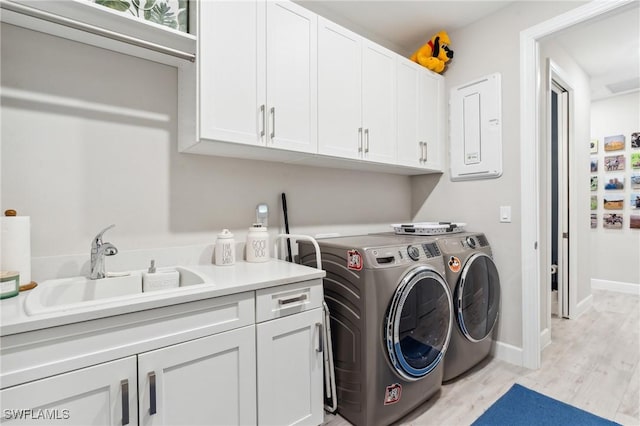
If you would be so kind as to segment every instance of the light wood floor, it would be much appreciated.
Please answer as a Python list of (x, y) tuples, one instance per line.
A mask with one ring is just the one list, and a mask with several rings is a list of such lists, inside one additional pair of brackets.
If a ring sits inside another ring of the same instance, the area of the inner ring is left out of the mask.
[[(400, 421), (400, 425), (470, 425), (490, 406), (516, 382), (551, 397), (624, 425), (640, 426), (640, 297), (626, 294), (593, 290), (593, 307), (576, 320), (552, 319), (552, 343), (543, 351), (541, 369), (533, 371), (495, 359), (488, 359), (453, 383), (444, 385), (439, 393)], [(342, 426), (350, 424), (339, 416), (325, 415), (326, 426)]]

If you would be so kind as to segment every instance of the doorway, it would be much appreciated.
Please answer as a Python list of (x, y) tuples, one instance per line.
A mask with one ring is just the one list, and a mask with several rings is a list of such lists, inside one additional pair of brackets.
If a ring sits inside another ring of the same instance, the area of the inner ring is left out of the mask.
[[(545, 102), (539, 98), (539, 74), (541, 66), (538, 55), (539, 40), (572, 26), (604, 15), (612, 11), (635, 4), (632, 0), (613, 0), (606, 2), (591, 2), (522, 31), (520, 35), (520, 68), (521, 76), (520, 93), (521, 135), (520, 140), (521, 154), (521, 189), (522, 193), (521, 212), (521, 263), (522, 285), (522, 365), (531, 369), (539, 369), (541, 362), (541, 297), (545, 292), (541, 285), (549, 269), (541, 269), (547, 264), (539, 249), (540, 237), (547, 235), (540, 199), (539, 166), (540, 145), (544, 139), (540, 137), (540, 123), (539, 118), (540, 102)], [(576, 245), (573, 245), (572, 258), (576, 259)], [(576, 268), (576, 262), (572, 262), (572, 267)], [(571, 237), (575, 238), (575, 231)]]
[(570, 305), (569, 301), (571, 296), (569, 274), (569, 218), (570, 200), (569, 196), (570, 154), (571, 144), (569, 128), (569, 121), (571, 116), (570, 93), (568, 84), (561, 77), (557, 66), (549, 59), (548, 64), (549, 109), (549, 160), (548, 175), (551, 211), (548, 220), (548, 240), (550, 246), (547, 251), (549, 264), (550, 284), (547, 295), (550, 315), (562, 318), (570, 318)]

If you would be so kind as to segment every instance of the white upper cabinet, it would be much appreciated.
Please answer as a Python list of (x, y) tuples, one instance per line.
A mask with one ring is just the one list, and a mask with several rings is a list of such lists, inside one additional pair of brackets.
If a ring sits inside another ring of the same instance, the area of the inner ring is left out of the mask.
[(395, 54), (326, 19), (319, 18), (318, 43), (318, 141), (319, 153), (338, 157), (367, 160), (386, 163), (394, 163), (395, 157)]
[(363, 117), (362, 124), (364, 128), (364, 143), (363, 150), (365, 159), (379, 162), (390, 163), (395, 163), (396, 132), (395, 71), (395, 59), (397, 54), (366, 40), (363, 45), (362, 96), (362, 105)]
[(315, 153), (317, 149), (317, 15), (293, 3), (268, 1), (267, 6), (266, 87), (268, 118), (266, 125), (267, 131), (267, 145), (294, 151)]
[(318, 43), (318, 127), (319, 153), (329, 155), (346, 158), (359, 158), (362, 151), (362, 83), (362, 38), (358, 35), (337, 25), (323, 18), (319, 18)]
[(404, 58), (397, 57), (397, 160), (399, 165), (421, 168), (432, 171), (442, 171), (442, 158), (444, 137), (443, 132), (444, 108), (444, 82), (443, 77), (435, 74), (415, 63)]
[(198, 42), (199, 64), (196, 80), (199, 88), (196, 93), (199, 103), (195, 111), (199, 133), (193, 140), (180, 142), (186, 149), (200, 139), (277, 148), (293, 151), (315, 153), (317, 149), (317, 53), (317, 15), (291, 2), (270, 2), (259, 1), (214, 1), (198, 2)]
[(255, 1), (205, 1), (196, 3), (199, 9), (198, 44), (199, 72), (199, 109), (200, 138), (248, 144), (261, 144), (259, 116), (259, 106), (265, 104), (264, 66), (265, 46), (258, 46), (259, 39), (263, 41), (264, 25), (264, 5)]

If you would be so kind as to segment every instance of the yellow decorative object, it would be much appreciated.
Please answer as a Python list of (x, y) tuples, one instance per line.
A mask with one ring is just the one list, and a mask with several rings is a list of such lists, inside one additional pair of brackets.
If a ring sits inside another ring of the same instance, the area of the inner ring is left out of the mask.
[(418, 49), (410, 58), (413, 61), (437, 73), (442, 73), (445, 67), (445, 63), (454, 57), (454, 51), (449, 48), (450, 41), (449, 37), (445, 31), (440, 31), (430, 39), (431, 40)]

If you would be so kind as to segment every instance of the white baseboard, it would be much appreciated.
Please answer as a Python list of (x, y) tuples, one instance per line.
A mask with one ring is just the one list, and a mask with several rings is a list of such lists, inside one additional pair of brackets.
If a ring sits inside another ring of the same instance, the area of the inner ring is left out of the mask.
[(576, 319), (579, 317), (591, 308), (593, 300), (593, 296), (591, 293), (590, 295), (578, 303), (577, 303), (576, 307), (576, 311), (573, 316), (572, 314), (570, 319)]
[(522, 348), (498, 341), (495, 341), (492, 347), (492, 353), (494, 357), (501, 360), (515, 365), (522, 366), (523, 364), (523, 352)]
[(593, 289), (613, 291), (627, 294), (640, 295), (640, 283), (630, 283), (615, 281), (596, 279), (591, 278), (591, 288)]
[(546, 328), (541, 332), (540, 337), (540, 343), (541, 351), (545, 349), (550, 343), (551, 345), (551, 336), (550, 329)]

